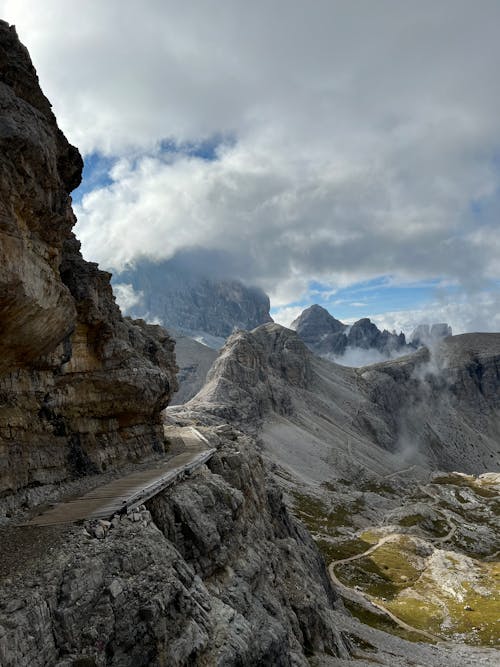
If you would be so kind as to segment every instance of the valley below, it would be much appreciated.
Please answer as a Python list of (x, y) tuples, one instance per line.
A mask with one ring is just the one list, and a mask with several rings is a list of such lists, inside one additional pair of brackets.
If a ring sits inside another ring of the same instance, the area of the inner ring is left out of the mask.
[[(0, 467), (0, 667), (350, 667), (467, 667), (499, 665), (500, 334), (441, 335), (435, 344), (415, 350), (396, 335), (376, 331), (365, 317), (348, 337), (341, 322), (342, 345), (375, 337), (386, 352), (395, 345), (411, 354), (360, 368), (341, 366), (314, 355), (297, 333), (270, 321), (268, 296), (232, 280), (218, 286), (198, 277), (186, 288), (180, 276), (172, 293), (154, 303), (165, 310), (187, 299), (188, 332), (197, 332), (206, 320), (197, 309), (200, 294), (211, 301), (213, 334), (228, 339), (218, 353), (180, 333), (175, 360), (175, 333), (121, 314), (111, 288), (111, 275), (81, 256), (70, 193), (81, 183), (82, 157), (62, 134), (28, 55), (13, 26), (0, 20)], [(254, 326), (251, 331), (234, 330), (234, 325)], [(160, 280), (153, 266), (150, 282)]]
[(473, 645), (498, 646), (498, 613), (500, 602), (500, 564), (498, 560), (498, 530), (500, 479), (499, 474), (487, 474), (476, 478), (459, 474), (437, 475), (426, 484), (415, 484), (403, 474), (375, 483), (340, 482), (326, 485), (325, 493), (320, 496), (307, 495), (291, 485), (290, 500), (296, 514), (307, 526), (329, 565), (330, 575), (339, 587), (346, 606), (359, 620), (414, 641), (454, 640)]
[[(456, 651), (456, 658), (441, 655), (439, 664), (462, 664), (469, 652), (485, 665), (490, 651), (499, 645), (500, 578), (499, 545), (500, 481), (497, 433), (498, 395), (498, 336), (472, 335), (447, 339), (430, 352), (426, 349), (393, 361), (357, 369), (341, 367), (310, 354), (297, 341), (293, 333), (273, 324), (251, 332), (236, 334), (226, 345), (200, 393), (183, 408), (191, 414), (200, 415), (200, 410), (230, 419), (256, 434), (262, 453), (292, 512), (305, 524), (322, 554), (332, 580), (350, 614), (359, 622), (358, 635), (382, 664), (435, 664), (429, 661), (406, 662), (414, 646), (428, 645), (434, 651)], [(366, 626), (402, 640), (390, 661), (381, 655), (384, 645), (378, 634), (367, 639)], [(480, 381), (472, 372), (481, 359)]]

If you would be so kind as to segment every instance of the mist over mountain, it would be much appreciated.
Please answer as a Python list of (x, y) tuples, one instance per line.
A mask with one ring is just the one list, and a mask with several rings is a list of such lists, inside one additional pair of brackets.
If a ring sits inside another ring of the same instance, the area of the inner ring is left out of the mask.
[[(294, 511), (307, 525), (329, 565), (329, 570), (348, 609), (365, 624), (420, 642), (438, 642), (435, 658), (441, 666), (481, 664), (499, 656), (487, 651), (468, 657), (463, 645), (498, 646), (498, 503), (500, 487), (499, 404), (500, 334), (468, 334), (447, 337), (430, 349), (425, 347), (402, 358), (358, 369), (340, 366), (311, 353), (295, 332), (275, 324), (232, 335), (213, 365), (204, 388), (183, 408), (194, 418), (209, 413), (258, 434), (263, 453)], [(421, 654), (419, 644), (392, 643), (392, 655), (383, 655), (388, 645), (380, 636), (368, 638), (381, 665), (433, 664), (433, 656)]]
[(408, 343), (404, 333), (390, 332), (386, 330), (381, 331), (369, 318), (363, 318), (350, 325), (345, 324), (331, 315), (325, 308), (315, 304), (306, 309), (292, 322), (291, 327), (314, 353), (347, 366), (363, 366), (412, 353), (421, 346), (433, 345), (453, 333), (448, 324), (420, 325), (411, 335)]
[(220, 347), (226, 338), (236, 329), (250, 330), (264, 323), (271, 322), (269, 297), (258, 287), (246, 286), (241, 282), (216, 273), (217, 261), (209, 268), (197, 263), (197, 257), (184, 255), (167, 262), (142, 261), (130, 269), (115, 276), (114, 280), (120, 302), (120, 290), (124, 298), (123, 305), (129, 315), (157, 321), (163, 325), (204, 341), (209, 346)]

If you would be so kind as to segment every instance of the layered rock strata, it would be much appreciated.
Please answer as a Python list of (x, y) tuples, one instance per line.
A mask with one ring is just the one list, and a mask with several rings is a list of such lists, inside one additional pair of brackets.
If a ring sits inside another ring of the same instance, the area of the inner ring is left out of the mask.
[(69, 144), (59, 129), (49, 103), (41, 91), (27, 51), (19, 42), (14, 28), (0, 22), (0, 345), (0, 495), (8, 495), (27, 487), (61, 481), (69, 477), (99, 471), (165, 448), (160, 415), (176, 386), (173, 342), (161, 328), (123, 319), (113, 297), (109, 275), (81, 258), (78, 242), (71, 231), (75, 222), (69, 193), (81, 182), (82, 160), (76, 148)]

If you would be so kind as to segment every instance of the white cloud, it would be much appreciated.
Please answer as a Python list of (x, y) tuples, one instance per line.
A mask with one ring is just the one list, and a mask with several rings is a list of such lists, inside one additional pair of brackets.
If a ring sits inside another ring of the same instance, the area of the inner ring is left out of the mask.
[(272, 312), (272, 317), (274, 321), (286, 327), (290, 327), (291, 323), (303, 312), (305, 306), (286, 306)]
[(447, 322), (452, 328), (454, 334), (469, 332), (500, 332), (500, 292), (479, 292), (470, 297), (466, 296), (459, 296), (454, 300), (448, 300), (436, 301), (421, 308), (408, 311), (397, 311), (368, 315), (380, 329), (385, 328), (389, 330), (403, 331), (410, 335), (417, 325), (423, 323), (430, 323)]
[[(59, 0), (0, 0), (3, 17), (16, 23), (22, 40), (27, 44), (63, 130), (85, 153), (97, 151), (116, 157), (112, 186), (88, 193), (77, 211), (84, 255), (116, 270), (143, 255), (156, 259), (170, 258), (186, 247), (223, 251), (243, 279), (259, 284), (270, 293), (274, 306), (284, 306), (305, 296), (312, 279), (330, 285), (332, 289), (387, 274), (402, 280), (441, 278), (477, 291), (487, 280), (500, 278), (498, 235), (498, 190), (500, 134), (498, 70), (500, 65), (499, 4), (496, 0), (401, 3), (394, 0), (369, 0), (265, 1), (221, 0), (216, 4), (201, 2), (90, 0), (80, 4)], [(195, 143), (215, 136), (228, 137), (213, 161), (161, 154), (160, 140)]]
[(143, 298), (143, 293), (135, 291), (131, 284), (121, 283), (113, 284), (113, 290), (116, 301), (122, 311), (123, 314), (127, 314), (128, 311), (135, 306), (140, 304)]

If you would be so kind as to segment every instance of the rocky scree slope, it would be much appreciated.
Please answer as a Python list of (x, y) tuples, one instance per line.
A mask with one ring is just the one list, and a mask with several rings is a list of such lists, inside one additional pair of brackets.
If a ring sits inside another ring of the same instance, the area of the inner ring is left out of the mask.
[(205, 383), (208, 372), (218, 355), (217, 351), (181, 333), (171, 329), (169, 333), (175, 340), (175, 346), (176, 360), (179, 370), (177, 377), (178, 383), (178, 389), (170, 401), (170, 405), (179, 405), (186, 402), (196, 395)]
[(0, 496), (100, 470), (165, 449), (160, 414), (176, 386), (173, 342), (162, 328), (124, 319), (115, 303), (108, 274), (82, 259), (78, 243), (71, 230), (75, 222), (69, 194), (81, 181), (82, 160), (77, 150), (69, 144), (58, 128), (49, 103), (41, 91), (27, 50), (20, 44), (14, 28), (0, 22), (0, 328), (2, 332), (0, 344)]
[(311, 354), (295, 332), (275, 324), (262, 326), (251, 332), (238, 332), (230, 338), (209, 372), (206, 385), (185, 407), (195, 411), (201, 409), (249, 427), (259, 424), (268, 430), (273, 420), (283, 425), (283, 417), (290, 424), (309, 432), (314, 440), (322, 440), (330, 453), (337, 451), (345, 457), (347, 439), (375, 466), (380, 465), (386, 473), (403, 458), (414, 458), (426, 468), (480, 473), (499, 465), (498, 432), (500, 425), (500, 334), (467, 334), (447, 338), (431, 353), (425, 348), (412, 355), (358, 369), (342, 367)]

